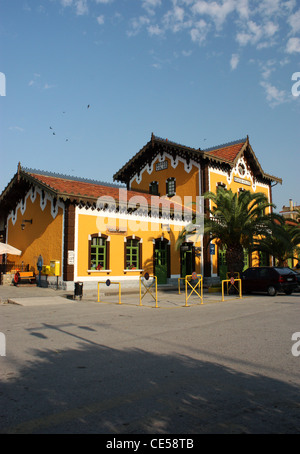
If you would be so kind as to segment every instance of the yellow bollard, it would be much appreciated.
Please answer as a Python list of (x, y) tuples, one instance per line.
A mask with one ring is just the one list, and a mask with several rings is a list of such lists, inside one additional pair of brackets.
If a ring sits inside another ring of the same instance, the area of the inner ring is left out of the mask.
[(107, 281), (103, 282), (104, 281), (99, 281), (98, 284), (98, 302), (100, 302), (100, 284), (104, 284), (103, 283), (107, 285), (108, 286), (112, 284), (118, 284), (119, 288), (119, 304), (121, 304), (121, 283), (119, 282), (113, 282), (108, 279)]
[[(157, 277), (155, 276), (149, 276), (148, 272), (147, 274), (146, 272), (145, 276), (139, 276), (139, 285), (140, 301), (139, 305), (142, 306), (142, 300), (147, 293), (149, 293), (155, 301), (155, 307), (158, 308), (157, 295)], [(154, 280), (150, 286), (148, 287), (145, 286), (144, 282), (142, 282), (142, 280), (144, 277), (147, 281), (150, 277), (154, 279)], [(155, 282), (155, 298), (153, 295), (151, 291), (151, 289), (154, 284)], [(147, 291), (142, 295), (141, 283)]]
[[(229, 291), (232, 285), (238, 290), (234, 285), (234, 281), (237, 281), (235, 280), (240, 279), (240, 273), (238, 272), (228, 272), (226, 273), (227, 287), (227, 296), (229, 293)], [(229, 282), (231, 283), (230, 287), (228, 286)], [(233, 284), (232, 282), (232, 278), (234, 279)]]
[[(241, 279), (237, 279), (231, 278), (232, 279), (227, 279), (222, 281), (222, 303), (224, 300), (224, 285), (225, 281), (227, 284), (227, 295), (228, 293), (228, 285), (229, 281), (232, 287), (233, 286), (239, 291), (239, 298), (242, 299), (242, 283)], [(239, 289), (237, 289), (238, 288), (234, 286), (235, 282), (239, 282)]]
[[(203, 276), (201, 275), (196, 275), (198, 274), (194, 272), (192, 275), (186, 275), (185, 278), (185, 305), (187, 308), (188, 304), (187, 305), (188, 300), (194, 291), (197, 295), (198, 295), (201, 301), (201, 304), (203, 304)], [(193, 286), (192, 286), (188, 280), (188, 278), (196, 279), (198, 278), (199, 279), (193, 288)], [(187, 289), (188, 289), (187, 285), (189, 285), (191, 288), (192, 289), (188, 297), (187, 294)], [(200, 293), (200, 294), (197, 292), (196, 287), (198, 287), (199, 285)]]

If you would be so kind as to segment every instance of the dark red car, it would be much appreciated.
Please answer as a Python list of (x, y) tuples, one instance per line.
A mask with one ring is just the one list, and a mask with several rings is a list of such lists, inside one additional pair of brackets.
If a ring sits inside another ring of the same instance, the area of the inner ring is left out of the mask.
[(250, 267), (242, 273), (242, 289), (244, 293), (259, 292), (267, 292), (271, 296), (275, 296), (279, 292), (283, 292), (288, 295), (297, 289), (297, 280), (296, 273), (291, 269), (287, 267)]

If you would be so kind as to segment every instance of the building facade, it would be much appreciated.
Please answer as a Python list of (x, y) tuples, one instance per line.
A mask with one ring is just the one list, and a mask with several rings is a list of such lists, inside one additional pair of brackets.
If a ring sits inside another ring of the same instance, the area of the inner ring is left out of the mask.
[(281, 210), (280, 213), (283, 217), (287, 219), (291, 219), (295, 221), (300, 220), (300, 205), (294, 204), (293, 200), (291, 198), (289, 201), (289, 205), (287, 206), (284, 205)]
[(137, 285), (140, 276), (146, 272), (157, 277), (159, 284), (164, 284), (195, 271), (207, 278), (221, 275), (223, 255), (216, 247), (206, 248), (207, 239), (201, 235), (189, 238), (179, 249), (176, 245), (179, 234), (195, 217), (203, 215), (206, 207), (201, 197), (206, 191), (215, 191), (219, 184), (236, 192), (247, 189), (256, 192), (263, 192), (272, 202), (272, 185), (281, 182), (279, 178), (266, 174), (262, 169), (253, 151), (248, 138), (205, 150), (191, 148), (152, 135), (150, 141), (137, 153), (113, 176), (117, 184), (110, 184), (25, 168), (19, 164), (17, 171), (0, 196), (0, 209), (4, 241), (21, 250), (21, 257), (7, 256), (7, 267), (11, 270), (22, 267), (37, 272), (37, 260), (40, 255), (43, 259), (43, 279), (50, 283), (54, 281), (54, 276), (49, 276), (50, 264), (54, 262), (58, 263), (57, 280), (67, 289), (73, 288), (74, 282), (82, 281), (86, 287), (94, 287), (99, 280), (112, 279), (120, 281), (126, 286)]
[[(264, 193), (270, 203), (272, 200), (272, 185), (282, 183), (281, 179), (270, 175), (264, 172), (250, 144), (249, 137), (226, 144), (204, 150), (191, 148), (163, 139), (156, 137), (152, 134), (150, 141), (129, 161), (114, 175), (114, 180), (124, 183), (130, 189), (148, 192), (155, 190), (160, 196), (177, 197), (184, 202), (186, 196), (189, 204), (197, 204), (197, 199), (208, 191), (215, 192), (220, 185), (235, 192), (247, 190)], [(207, 247), (207, 238), (201, 238), (201, 250), (200, 273), (206, 277), (226, 276), (225, 251), (215, 246)], [(251, 265), (268, 264), (268, 259), (260, 254), (249, 255), (245, 250), (245, 268)], [(208, 200), (204, 204), (204, 211), (208, 206)], [(200, 212), (201, 207), (197, 207)]]
[[(289, 223), (293, 224), (296, 222), (300, 222), (300, 205), (294, 203), (292, 199), (289, 200), (289, 205), (287, 206), (284, 205), (281, 210), (280, 213), (286, 220)], [(296, 258), (292, 259), (292, 258), (288, 259), (287, 263), (290, 268), (293, 268), (297, 266), (297, 269), (299, 269), (300, 259), (300, 253), (299, 253), (295, 255), (297, 256), (298, 254), (298, 261)]]

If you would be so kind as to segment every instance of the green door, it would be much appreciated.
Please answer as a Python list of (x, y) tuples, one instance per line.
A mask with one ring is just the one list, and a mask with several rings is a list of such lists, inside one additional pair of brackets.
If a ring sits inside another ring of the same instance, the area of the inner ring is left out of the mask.
[[(227, 274), (228, 270), (226, 260), (226, 250), (224, 247), (223, 249), (219, 249), (218, 255), (219, 263), (219, 274), (220, 280), (226, 280), (227, 278)], [(244, 266), (243, 271), (249, 268), (250, 263), (249, 254), (247, 249), (244, 249)]]
[(218, 251), (219, 269), (219, 276), (221, 281), (227, 279), (227, 272), (226, 253), (226, 249), (220, 249), (220, 247)]
[(250, 259), (248, 250), (244, 248), (243, 250), (244, 258), (244, 264), (243, 271), (244, 271), (249, 268), (250, 264)]
[(195, 262), (192, 244), (183, 244), (181, 247), (180, 255), (181, 259), (181, 277), (185, 277), (187, 275), (191, 275), (195, 270)]
[(267, 253), (260, 251), (259, 252), (259, 266), (269, 266), (269, 255)]
[(165, 284), (167, 283), (168, 271), (168, 245), (167, 241), (161, 241), (160, 239), (155, 241), (155, 274), (157, 278), (157, 284)]

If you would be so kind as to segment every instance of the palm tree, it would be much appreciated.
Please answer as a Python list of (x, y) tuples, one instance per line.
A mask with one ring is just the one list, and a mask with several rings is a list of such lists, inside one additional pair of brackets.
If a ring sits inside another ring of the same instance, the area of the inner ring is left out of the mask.
[(295, 221), (281, 217), (281, 219), (277, 217), (277, 222), (272, 223), (269, 235), (254, 242), (252, 250), (261, 251), (273, 256), (276, 259), (278, 266), (286, 266), (288, 259), (295, 259), (299, 260), (300, 246), (300, 225)]
[[(239, 193), (235, 193), (222, 187), (218, 187), (216, 193), (210, 192), (204, 193), (204, 198), (211, 201), (211, 206), (204, 221), (204, 234), (208, 234), (210, 242), (215, 240), (218, 245), (226, 249), (226, 260), (229, 272), (239, 272), (241, 275), (244, 265), (244, 249), (251, 249), (255, 237), (263, 236), (267, 234), (269, 224), (273, 214), (265, 215), (266, 208), (274, 207), (263, 193), (253, 193), (249, 191), (243, 191)], [(187, 235), (194, 233), (190, 225), (182, 231), (177, 242), (177, 248), (185, 240)]]

